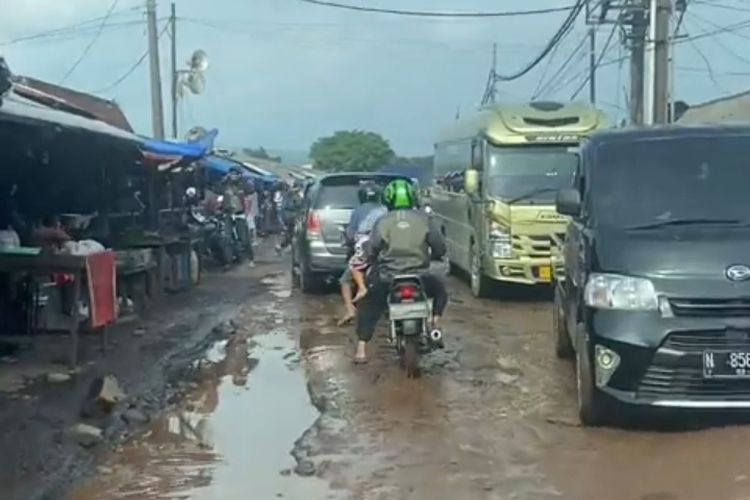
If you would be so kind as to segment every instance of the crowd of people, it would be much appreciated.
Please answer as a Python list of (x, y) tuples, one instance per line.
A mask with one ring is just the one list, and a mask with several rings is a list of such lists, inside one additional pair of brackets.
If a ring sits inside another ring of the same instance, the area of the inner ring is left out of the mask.
[(202, 204), (207, 213), (212, 214), (221, 211), (230, 215), (234, 218), (240, 218), (246, 222), (243, 226), (248, 230), (239, 235), (248, 248), (250, 265), (254, 265), (254, 247), (259, 237), (278, 235), (280, 240), (275, 249), (280, 253), (290, 245), (294, 221), (301, 204), (302, 194), (305, 185), (298, 180), (291, 184), (281, 181), (270, 181), (245, 177), (237, 170), (232, 170), (219, 182), (207, 189)]

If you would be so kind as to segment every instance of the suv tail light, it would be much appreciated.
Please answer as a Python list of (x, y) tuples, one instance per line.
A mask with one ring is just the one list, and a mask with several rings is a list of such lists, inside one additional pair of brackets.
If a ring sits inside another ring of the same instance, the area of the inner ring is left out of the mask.
[(307, 232), (309, 236), (319, 236), (321, 233), (321, 227), (320, 220), (316, 211), (311, 211), (308, 215), (306, 226)]
[(411, 285), (407, 285), (399, 287), (398, 293), (399, 291), (399, 296), (401, 300), (414, 300), (417, 294), (417, 291), (415, 287)]

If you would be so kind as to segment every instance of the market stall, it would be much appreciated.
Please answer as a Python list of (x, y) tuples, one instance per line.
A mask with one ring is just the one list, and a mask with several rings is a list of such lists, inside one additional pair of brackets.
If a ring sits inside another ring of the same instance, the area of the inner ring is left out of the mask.
[[(64, 331), (71, 336), (70, 362), (75, 365), (78, 360), (79, 333), (82, 328), (100, 334), (106, 343), (106, 330), (117, 318), (115, 263), (114, 253), (107, 249), (108, 229), (107, 218), (97, 216), (108, 211), (107, 180), (111, 170), (131, 168), (140, 158), (139, 140), (137, 136), (95, 120), (43, 106), (18, 96), (10, 88), (0, 99), (0, 235), (0, 272), (2, 276), (0, 322), (3, 336), (18, 335), (28, 338), (41, 330)], [(100, 225), (86, 225), (86, 234), (76, 234), (82, 227), (63, 228), (59, 221), (66, 217), (70, 220), (99, 219)]]

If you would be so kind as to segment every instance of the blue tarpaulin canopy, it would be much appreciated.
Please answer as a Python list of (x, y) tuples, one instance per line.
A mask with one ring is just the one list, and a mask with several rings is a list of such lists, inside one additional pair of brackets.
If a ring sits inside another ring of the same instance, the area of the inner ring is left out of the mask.
[(238, 170), (244, 178), (248, 179), (261, 181), (269, 183), (275, 183), (281, 181), (278, 177), (271, 175), (262, 175), (254, 172), (242, 163), (223, 157), (213, 155), (209, 155), (202, 159), (200, 164), (206, 168), (220, 174), (225, 175), (229, 173), (232, 169)]
[(196, 161), (206, 156), (213, 148), (214, 141), (218, 133), (218, 129), (213, 129), (198, 141), (187, 143), (180, 143), (143, 137), (141, 146), (144, 154), (159, 157), (170, 159), (179, 159), (189, 161)]

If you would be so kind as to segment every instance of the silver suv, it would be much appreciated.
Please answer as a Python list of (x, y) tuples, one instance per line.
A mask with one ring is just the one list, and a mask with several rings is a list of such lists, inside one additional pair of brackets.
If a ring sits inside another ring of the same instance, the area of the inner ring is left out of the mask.
[(360, 204), (358, 192), (361, 185), (366, 182), (374, 182), (382, 187), (395, 179), (405, 179), (411, 182), (417, 182), (409, 177), (391, 174), (365, 173), (343, 173), (328, 175), (320, 178), (308, 187), (305, 193), (301, 211), (296, 223), (292, 243), (292, 272), (293, 282), (301, 288), (304, 293), (310, 293), (319, 289), (330, 280), (336, 278), (345, 270), (347, 262), (347, 248), (345, 243), (344, 232), (353, 210)]

